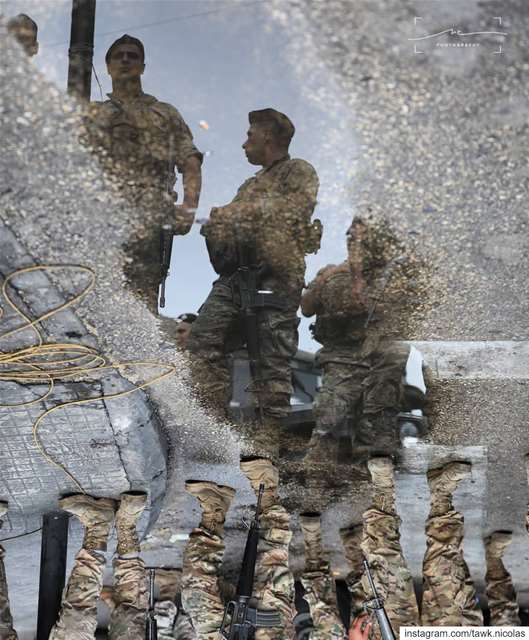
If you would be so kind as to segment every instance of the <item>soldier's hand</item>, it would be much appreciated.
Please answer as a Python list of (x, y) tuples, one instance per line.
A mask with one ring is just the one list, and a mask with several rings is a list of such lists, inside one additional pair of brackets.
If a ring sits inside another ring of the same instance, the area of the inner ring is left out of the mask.
[(183, 235), (189, 232), (193, 224), (196, 208), (189, 206), (185, 202), (180, 205), (174, 205), (174, 226), (176, 235)]
[(367, 640), (371, 630), (373, 622), (367, 614), (362, 614), (354, 619), (353, 623), (350, 628), (349, 633), (349, 640)]

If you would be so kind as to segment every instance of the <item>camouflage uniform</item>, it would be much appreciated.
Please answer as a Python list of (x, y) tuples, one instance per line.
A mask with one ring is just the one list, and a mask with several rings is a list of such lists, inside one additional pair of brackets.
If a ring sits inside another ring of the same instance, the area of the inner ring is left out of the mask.
[(177, 220), (174, 206), (176, 195), (173, 190), (176, 181), (175, 166), (181, 174), (189, 157), (196, 157), (202, 160), (202, 155), (194, 145), (191, 132), (180, 114), (172, 105), (159, 101), (153, 96), (142, 93), (135, 98), (125, 101), (108, 94), (109, 101), (90, 103), (86, 119), (87, 140), (94, 147), (103, 151), (101, 162), (110, 175), (114, 177), (116, 186), (131, 205), (145, 212), (144, 220), (125, 250), (133, 259), (125, 268), (128, 280), (143, 298), (153, 313), (158, 314), (157, 295), (160, 278), (160, 225), (165, 224), (175, 224), (175, 233), (186, 233), (190, 225), (190, 220)]
[(490, 624), (493, 626), (520, 626), (519, 608), (516, 599), (516, 594), (510, 573), (505, 568), (502, 561), (498, 559), (497, 563), (487, 562), (487, 570), (485, 578), (486, 584), (486, 590), (490, 614)]
[(184, 552), (182, 580), (182, 606), (189, 616), (194, 630), (198, 637), (205, 640), (217, 640), (224, 613), (224, 606), (221, 596), (219, 585), (219, 576), (225, 547), (223, 537), (212, 532), (205, 528), (198, 527), (191, 533)]
[(266, 610), (274, 610), (279, 612), (282, 620), (281, 627), (273, 628), (260, 628), (255, 631), (255, 640), (289, 640), (294, 637), (294, 626), (293, 621), (295, 613), (294, 602), (294, 579), (289, 567), (289, 546), (292, 535), (289, 527), (290, 517), (285, 508), (279, 504), (274, 504), (264, 508), (260, 520), (260, 538), (256, 565), (254, 595), (257, 599), (259, 609)]
[(75, 563), (69, 578), (67, 586), (63, 594), (60, 616), (49, 636), (49, 640), (93, 640), (97, 626), (97, 603), (103, 584), (103, 572), (106, 560), (102, 554), (81, 548), (75, 559)]
[[(261, 356), (261, 366), (259, 391), (266, 414), (280, 418), (288, 412), (292, 390), (290, 360), (296, 353), (298, 341), (297, 327), (300, 322), (296, 314), (304, 281), (305, 264), (310, 220), (316, 201), (318, 179), (313, 167), (301, 159), (291, 159), (287, 155), (270, 167), (263, 169), (243, 184), (228, 209), (232, 212), (228, 218), (214, 215), (201, 231), (206, 237), (212, 265), (220, 276), (200, 310), (199, 316), (192, 326), (187, 348), (194, 356), (192, 365), (199, 392), (205, 403), (215, 407), (226, 407), (231, 398), (230, 373), (227, 355), (244, 343), (240, 322), (240, 297), (235, 276), (238, 265), (237, 236), (254, 243), (261, 274), (259, 288), (273, 291), (284, 304), (284, 309), (266, 308), (259, 312), (259, 332)], [(259, 215), (248, 215), (243, 212), (246, 204), (260, 207)]]
[[(373, 443), (373, 431), (381, 439), (394, 443), (396, 434), (395, 417), (399, 409), (402, 380), (410, 348), (391, 339), (390, 316), (386, 314), (388, 321), (383, 322), (382, 311), (377, 303), (377, 312), (366, 327), (368, 312), (354, 309), (352, 297), (353, 280), (348, 268), (348, 262), (340, 265), (343, 271), (327, 278), (321, 288), (317, 302), (317, 316), (313, 328), (314, 338), (323, 345), (317, 355), (317, 362), (323, 373), (321, 386), (317, 393), (314, 404), (314, 412), (316, 425), (314, 433), (321, 436), (346, 432), (348, 419), (353, 418), (356, 445), (369, 445)], [(377, 294), (371, 286), (371, 305)]]
[(148, 607), (148, 590), (147, 579), (144, 562), (139, 557), (129, 558), (118, 557), (113, 561), (114, 577), (114, 591), (116, 604), (110, 619), (109, 636), (110, 640), (145, 640), (146, 614)]
[[(406, 563), (400, 543), (400, 519), (395, 510), (394, 489), (382, 491), (374, 484), (373, 506), (363, 513), (363, 536), (361, 547), (370, 564), (374, 580), (379, 594), (384, 600), (387, 613), (397, 637), (401, 626), (417, 626), (419, 622), (419, 615), (412, 577)], [(366, 575), (362, 579), (364, 593), (371, 594)], [(374, 633), (378, 637), (378, 628)]]
[(177, 640), (198, 640), (198, 637), (194, 630), (190, 616), (184, 611), (180, 610), (177, 615), (175, 623), (173, 630), (173, 635), (171, 636)]
[[(17, 640), (18, 637), (16, 632), (13, 627), (13, 620), (10, 610), (8, 592), (7, 581), (4, 563), (5, 550), (0, 544), (0, 640)], [(2, 524), (0, 520), (0, 529)]]
[(426, 523), (427, 546), (423, 562), (423, 593), (421, 617), (423, 626), (483, 626), (483, 620), (468, 567), (463, 556), (464, 518), (460, 513), (451, 508), (443, 513), (432, 513)]
[(346, 577), (346, 581), (351, 598), (351, 612), (352, 618), (360, 615), (363, 611), (363, 606), (367, 598), (362, 583), (362, 577), (364, 573), (363, 560), (363, 554), (360, 546), (362, 541), (363, 531), (362, 525), (357, 525), (349, 528), (340, 530), (340, 537), (341, 537), (346, 559), (349, 565), (349, 572)]
[(309, 606), (314, 628), (310, 636), (313, 640), (338, 639), (344, 639), (344, 628), (337, 608), (335, 582), (327, 564), (318, 570), (312, 571), (305, 571), (301, 577), (301, 581), (305, 590), (304, 598)]

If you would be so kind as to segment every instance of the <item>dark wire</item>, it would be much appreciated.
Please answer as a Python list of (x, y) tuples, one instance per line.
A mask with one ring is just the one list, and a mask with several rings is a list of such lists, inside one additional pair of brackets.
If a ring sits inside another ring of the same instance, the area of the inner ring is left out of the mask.
[(31, 535), (38, 532), (42, 530), (42, 526), (39, 528), (29, 532), (10, 537), (6, 538), (0, 539), (0, 543), (20, 538)]
[[(132, 26), (96, 34), (94, 38), (99, 38), (108, 35), (143, 29), (161, 25), (168, 23), (181, 21), (197, 17), (201, 17), (213, 14), (220, 13), (225, 10), (244, 8), (258, 4), (264, 4), (264, 0), (249, 0), (245, 2), (237, 2), (235, 6), (225, 6), (221, 8), (183, 16), (176, 16), (176, 17), (145, 24)], [(43, 43), (42, 46), (53, 47), (68, 44), (65, 40), (60, 42), (50, 43)]]
[(100, 93), (101, 101), (103, 101), (103, 92), (101, 84), (97, 75), (97, 73), (94, 65), (92, 63), (92, 69), (97, 83), (99, 88)]

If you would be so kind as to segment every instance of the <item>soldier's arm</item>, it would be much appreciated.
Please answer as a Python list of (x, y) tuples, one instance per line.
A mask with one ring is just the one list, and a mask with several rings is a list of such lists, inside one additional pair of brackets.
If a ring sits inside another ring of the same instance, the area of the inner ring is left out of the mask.
[(319, 270), (315, 278), (309, 284), (304, 291), (301, 300), (301, 311), (305, 317), (310, 317), (322, 311), (321, 294), (321, 289), (324, 284), (326, 279), (330, 274), (334, 273), (337, 267), (334, 265), (328, 265)]
[(184, 192), (183, 205), (191, 209), (196, 209), (198, 206), (202, 183), (201, 168), (201, 161), (197, 156), (193, 155), (187, 158), (182, 171)]

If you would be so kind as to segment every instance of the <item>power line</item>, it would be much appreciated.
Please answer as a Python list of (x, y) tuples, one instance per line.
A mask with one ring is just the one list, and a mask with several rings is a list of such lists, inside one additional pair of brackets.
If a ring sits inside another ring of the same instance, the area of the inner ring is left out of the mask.
[[(119, 33), (126, 33), (130, 31), (140, 30), (173, 22), (177, 22), (199, 17), (202, 17), (223, 12), (224, 11), (245, 8), (259, 4), (264, 4), (264, 0), (248, 0), (244, 3), (240, 2), (235, 6), (224, 6), (218, 9), (214, 9), (198, 13), (175, 17), (144, 24), (127, 27), (96, 34), (95, 39), (109, 35), (113, 35)], [(60, 41), (62, 42), (48, 43), (43, 43), (43, 46), (51, 47), (67, 45), (69, 41)]]

